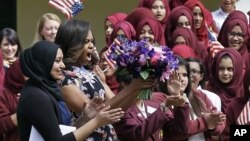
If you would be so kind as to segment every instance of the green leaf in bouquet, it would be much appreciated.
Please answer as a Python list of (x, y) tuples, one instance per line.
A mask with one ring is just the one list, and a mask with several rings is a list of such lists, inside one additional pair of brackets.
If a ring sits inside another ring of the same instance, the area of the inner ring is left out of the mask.
[(155, 70), (153, 69), (147, 69), (148, 72), (155, 72)]
[(129, 73), (127, 69), (128, 68), (120, 68), (122, 67), (118, 68), (116, 72), (115, 71), (115, 75), (122, 76), (130, 74)]
[(145, 81), (148, 77), (149, 75), (149, 72), (147, 71), (141, 71), (140, 74), (140, 75)]
[(151, 99), (151, 97), (152, 89), (150, 88), (145, 88), (147, 89), (142, 89), (139, 94), (137, 98), (137, 99), (142, 100), (146, 100)]

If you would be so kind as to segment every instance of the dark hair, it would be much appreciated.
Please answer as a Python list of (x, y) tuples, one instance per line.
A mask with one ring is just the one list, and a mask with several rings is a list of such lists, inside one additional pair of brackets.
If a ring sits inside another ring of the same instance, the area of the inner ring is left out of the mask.
[(12, 45), (17, 45), (17, 51), (15, 55), (15, 57), (17, 57), (21, 54), (22, 50), (22, 49), (19, 38), (15, 30), (11, 28), (5, 28), (1, 30), (0, 33), (0, 41), (1, 41), (0, 43), (2, 43), (2, 42), (4, 38), (5, 37), (8, 42)]
[[(185, 60), (182, 58), (178, 56), (177, 55), (179, 62), (178, 66), (185, 66), (187, 73), (188, 80), (188, 84), (184, 92), (187, 96), (189, 100), (191, 105), (194, 108), (190, 109), (194, 111), (193, 112), (198, 116), (202, 116), (201, 115), (202, 112), (206, 112), (207, 110), (205, 102), (200, 99), (199, 98), (199, 97), (195, 94), (199, 92), (197, 91), (192, 89), (191, 85), (190, 74), (189, 63)], [(166, 83), (162, 84), (164, 83), (160, 82), (160, 89), (164, 91), (161, 91), (166, 94), (168, 94), (167, 87), (166, 88)]]
[(89, 22), (75, 19), (71, 19), (73, 20), (69, 20), (62, 23), (59, 28), (56, 36), (55, 43), (57, 43), (59, 45), (63, 52), (64, 56), (64, 62), (67, 68), (72, 65), (77, 65), (79, 58), (82, 54), (84, 48), (83, 47), (84, 43), (85, 45), (85, 40), (87, 36), (89, 29), (90, 31), (90, 26)]
[(200, 68), (200, 73), (203, 74), (203, 78), (199, 83), (199, 84), (203, 89), (205, 84), (205, 83), (207, 80), (207, 73), (205, 67), (205, 65), (197, 58), (186, 58), (188, 59), (184, 59), (188, 62), (194, 62), (198, 63), (198, 64)]
[[(184, 66), (186, 69), (188, 77), (188, 84), (184, 92), (185, 93), (187, 94), (187, 97), (191, 91), (191, 84), (190, 75), (190, 71), (188, 62), (183, 59), (182, 57), (178, 56), (177, 57), (179, 61), (178, 67), (179, 66)], [(167, 94), (169, 94), (166, 86), (166, 82), (159, 82), (159, 90), (164, 93)]]

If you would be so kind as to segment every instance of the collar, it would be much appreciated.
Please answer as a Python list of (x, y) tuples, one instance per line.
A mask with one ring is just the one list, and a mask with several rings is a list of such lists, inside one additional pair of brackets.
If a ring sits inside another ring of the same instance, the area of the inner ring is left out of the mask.
[[(221, 7), (218, 9), (218, 12), (219, 14), (228, 15), (229, 13), (224, 12)], [(233, 10), (238, 10), (236, 6), (235, 5), (235, 9)]]

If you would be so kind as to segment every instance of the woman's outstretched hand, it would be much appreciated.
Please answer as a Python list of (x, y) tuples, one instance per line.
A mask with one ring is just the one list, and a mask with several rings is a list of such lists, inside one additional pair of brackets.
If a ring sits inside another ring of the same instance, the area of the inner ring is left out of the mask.
[(104, 104), (100, 105), (97, 109), (98, 111), (99, 109), (99, 111), (95, 117), (94, 120), (96, 120), (96, 122), (97, 122), (99, 126), (103, 126), (107, 124), (110, 124), (120, 121), (121, 117), (124, 115), (124, 111), (122, 111), (122, 108), (120, 108), (110, 109), (110, 106), (106, 106)]
[(145, 80), (144, 80), (141, 78), (135, 78), (135, 80), (134, 78), (130, 84), (129, 84), (128, 88), (131, 89), (131, 88), (137, 90), (145, 89), (147, 88), (151, 88), (156, 86), (156, 82), (154, 78), (149, 78)]

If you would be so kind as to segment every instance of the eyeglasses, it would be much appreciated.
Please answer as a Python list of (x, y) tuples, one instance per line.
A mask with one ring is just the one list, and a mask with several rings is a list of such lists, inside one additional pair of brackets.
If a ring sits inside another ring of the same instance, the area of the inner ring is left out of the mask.
[(201, 72), (201, 71), (195, 69), (191, 69), (190, 72), (191, 75), (195, 75), (195, 76), (202, 73)]
[(245, 37), (246, 36), (242, 33), (232, 32), (228, 32), (229, 39), (230, 38), (234, 38), (235, 36), (239, 39), (241, 39)]

